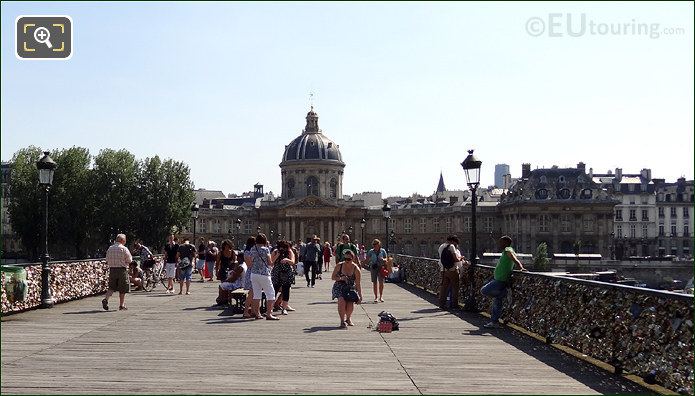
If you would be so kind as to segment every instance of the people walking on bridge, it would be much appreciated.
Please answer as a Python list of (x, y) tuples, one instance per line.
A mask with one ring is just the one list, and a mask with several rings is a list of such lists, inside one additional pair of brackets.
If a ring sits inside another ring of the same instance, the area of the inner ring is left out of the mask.
[[(315, 235), (308, 241), (304, 248), (304, 261), (303, 259), (305, 276), (307, 283), (307, 287), (314, 287), (316, 278), (319, 272), (319, 265), (322, 265), (323, 258), (321, 245), (319, 243), (320, 239)], [(309, 275), (309, 271), (311, 271), (311, 278)]]
[(236, 253), (234, 249), (233, 241), (227, 239), (221, 242), (221, 252), (217, 256), (217, 260), (215, 266), (216, 270), (216, 275), (217, 279), (221, 281), (225, 281), (228, 277), (228, 271), (232, 270), (236, 261)]
[(491, 313), (491, 321), (483, 326), (487, 328), (496, 328), (500, 327), (499, 320), (502, 314), (503, 302), (509, 290), (507, 290), (512, 272), (515, 264), (518, 265), (521, 271), (527, 271), (517, 257), (513, 248), (511, 247), (512, 241), (511, 237), (504, 235), (498, 241), (498, 246), (503, 252), (496, 265), (494, 272), (494, 278), (481, 288), (481, 294), (494, 298)]
[(204, 238), (200, 238), (199, 242), (200, 241), (197, 252), (197, 256), (196, 269), (201, 277), (200, 282), (205, 282), (205, 269), (206, 259), (205, 261), (206, 255), (205, 257), (207, 247)]
[(374, 239), (372, 243), (372, 249), (369, 250), (366, 255), (366, 265), (370, 272), (373, 285), (374, 299), (374, 303), (384, 302), (383, 298), (384, 282), (385, 278), (381, 271), (382, 267), (386, 265), (387, 252), (381, 247), (381, 243), (379, 239)]
[(464, 262), (465, 258), (460, 252), (458, 248), (459, 240), (456, 235), (449, 235), (446, 242), (440, 245), (438, 249), (439, 257), (439, 268), (441, 275), (441, 280), (439, 294), (439, 306), (441, 310), (446, 310), (447, 297), (450, 296), (451, 308), (453, 309), (458, 308), (460, 277), (459, 265)]
[(272, 308), (275, 301), (275, 291), (271, 279), (272, 261), (265, 234), (259, 233), (255, 239), (256, 244), (247, 252), (252, 262), (251, 271), (251, 279), (253, 291), (253, 305), (256, 315), (256, 319), (262, 319), (259, 313), (259, 308), (261, 301), (263, 292), (265, 292), (266, 298), (266, 320), (278, 320), (280, 319), (272, 314)]
[(164, 248), (165, 262), (165, 270), (167, 281), (167, 288), (166, 293), (169, 294), (169, 293), (174, 294), (174, 280), (176, 276), (177, 271), (178, 257), (179, 253), (177, 239), (172, 233), (168, 239), (168, 241)]
[(331, 258), (333, 257), (333, 250), (331, 246), (329, 241), (324, 242), (323, 251), (323, 256), (324, 272), (328, 272), (329, 270)]
[(180, 289), (178, 294), (181, 295), (183, 291), (184, 281), (186, 285), (186, 295), (190, 295), (190, 286), (192, 274), (193, 264), (195, 258), (196, 252), (195, 246), (190, 243), (188, 238), (184, 238), (183, 244), (179, 245), (179, 260), (178, 264)]
[(360, 263), (358, 256), (358, 249), (355, 244), (350, 242), (350, 237), (346, 234), (342, 234), (341, 239), (341, 243), (337, 244), (336, 249), (336, 263), (341, 262), (345, 260), (343, 253), (346, 249), (350, 250), (354, 253), (353, 260), (359, 267)]
[(340, 324), (339, 328), (343, 329), (354, 325), (351, 319), (355, 303), (362, 303), (361, 275), (359, 265), (355, 262), (356, 258), (356, 254), (350, 249), (345, 249), (341, 254), (346, 260), (335, 265), (332, 275), (332, 278), (335, 282), (332, 289), (332, 299), (338, 299), (338, 311), (340, 318)]
[(207, 280), (212, 281), (215, 273), (215, 269), (219, 252), (219, 250), (216, 245), (215, 241), (209, 241), (208, 246), (206, 250), (205, 261), (206, 259), (206, 266), (205, 271), (206, 269)]
[(252, 304), (253, 298), (253, 291), (251, 277), (251, 268), (253, 261), (250, 255), (249, 250), (255, 246), (255, 237), (249, 237), (247, 240), (245, 245), (241, 254), (241, 261), (245, 263), (247, 267), (247, 270), (244, 276), (243, 288), (248, 291), (245, 301), (243, 318), (249, 318), (254, 317), (258, 318), (260, 315), (259, 308), (254, 308)]
[(288, 242), (282, 240), (277, 242), (276, 247), (271, 255), (271, 260), (274, 264), (271, 274), (273, 286), (276, 291), (275, 302), (273, 309), (277, 309), (281, 311), (282, 315), (286, 315), (291, 312), (296, 310), (289, 305), (290, 292), (291, 286), (295, 283), (294, 268), (295, 258)]
[(109, 247), (106, 253), (106, 261), (109, 268), (108, 288), (105, 297), (102, 301), (102, 306), (104, 310), (109, 311), (108, 300), (115, 291), (119, 291), (119, 310), (127, 310), (125, 303), (125, 296), (130, 290), (130, 286), (128, 270), (131, 262), (133, 261), (131, 253), (125, 245), (126, 241), (126, 234), (117, 234), (115, 243)]

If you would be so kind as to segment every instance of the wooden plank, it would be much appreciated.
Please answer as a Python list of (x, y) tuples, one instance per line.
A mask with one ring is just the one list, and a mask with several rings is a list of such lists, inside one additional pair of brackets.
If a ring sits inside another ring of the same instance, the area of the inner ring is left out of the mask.
[[(117, 297), (111, 299), (112, 311), (103, 312), (100, 296), (58, 305), (50, 310), (31, 311), (3, 318), (1, 330), (1, 389), (3, 393), (44, 393), (48, 394), (85, 393), (247, 393), (358, 394), (545, 393), (579, 394), (645, 392), (631, 382), (607, 374), (524, 335), (505, 329), (489, 332), (481, 330), (482, 317), (442, 313), (429, 301), (398, 285), (387, 284), (384, 303), (366, 303), (356, 307), (353, 317), (356, 326), (343, 330), (338, 329), (337, 305), (330, 301), (330, 280), (317, 281), (317, 288), (306, 288), (298, 277), (299, 286), (292, 288), (291, 305), (297, 309), (277, 322), (262, 320), (244, 320), (226, 310), (211, 307), (217, 295), (216, 283), (193, 283), (190, 295), (165, 295), (160, 288), (151, 293), (135, 292), (127, 296), (128, 311), (116, 311)], [(387, 310), (400, 319), (401, 331), (385, 334), (373, 332), (381, 310)], [(371, 301), (371, 284), (365, 285), (365, 297)]]

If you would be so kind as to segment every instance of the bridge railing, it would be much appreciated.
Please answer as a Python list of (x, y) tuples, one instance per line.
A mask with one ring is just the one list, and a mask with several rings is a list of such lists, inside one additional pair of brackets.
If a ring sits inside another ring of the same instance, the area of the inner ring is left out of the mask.
[[(52, 292), (55, 303), (63, 302), (100, 294), (106, 291), (108, 280), (108, 268), (105, 258), (94, 259), (50, 262), (49, 266), (52, 271), (50, 282)], [(41, 303), (42, 267), (40, 263), (26, 263), (13, 265), (25, 268), (27, 277), (27, 298), (23, 301), (11, 301), (7, 298), (5, 272), (3, 272), (0, 279), (1, 287), (0, 301), (2, 314), (22, 311), (39, 307)], [(154, 258), (160, 262), (163, 256), (159, 255)]]
[[(547, 342), (563, 345), (611, 365), (619, 372), (623, 371), (640, 376), (647, 382), (657, 383), (671, 390), (684, 394), (693, 394), (693, 296), (675, 293), (537, 273), (514, 271), (511, 284), (512, 302), (510, 307), (506, 302), (502, 319), (546, 338)], [(437, 260), (396, 254), (396, 262), (404, 272), (405, 281), (437, 295), (441, 278)], [(494, 267), (477, 265), (475, 270), (474, 289), (479, 309), (489, 312), (492, 300), (480, 294), (480, 288), (493, 277)], [(461, 271), (460, 301), (464, 301), (470, 290), (467, 265)]]

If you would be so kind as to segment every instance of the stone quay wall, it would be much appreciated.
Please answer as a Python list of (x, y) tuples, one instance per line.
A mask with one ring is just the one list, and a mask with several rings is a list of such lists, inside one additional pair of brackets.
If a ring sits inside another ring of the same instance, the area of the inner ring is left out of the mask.
[[(107, 286), (109, 269), (105, 259), (92, 259), (86, 260), (59, 262), (49, 262), (49, 267), (52, 271), (50, 284), (55, 304), (105, 293)], [(24, 267), (27, 272), (27, 297), (25, 301), (10, 303), (6, 294), (6, 280), (4, 271), (0, 279), (1, 285), (0, 305), (2, 314), (22, 311), (39, 307), (41, 303), (42, 267), (40, 263), (17, 265)], [(161, 256), (156, 256), (156, 260), (161, 261)]]
[[(502, 319), (546, 338), (547, 342), (562, 345), (614, 366), (618, 370), (641, 376), (647, 383), (655, 383), (682, 394), (693, 394), (693, 296), (544, 274), (514, 271), (511, 283), (512, 302), (510, 307), (506, 302)], [(441, 278), (437, 260), (396, 254), (395, 260), (402, 270), (405, 282), (437, 294)], [(479, 310), (490, 312), (492, 300), (480, 294), (480, 288), (493, 277), (494, 267), (477, 265), (475, 269), (474, 290)], [(469, 266), (461, 268), (460, 303), (464, 302), (470, 290)]]

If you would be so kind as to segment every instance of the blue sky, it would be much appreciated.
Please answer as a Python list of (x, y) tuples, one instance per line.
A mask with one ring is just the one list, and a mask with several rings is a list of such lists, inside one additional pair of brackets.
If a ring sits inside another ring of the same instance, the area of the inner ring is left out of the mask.
[[(471, 147), (483, 162), (482, 184), (492, 184), (495, 163), (509, 163), (513, 177), (519, 177), (523, 161), (534, 167), (575, 166), (580, 160), (600, 173), (621, 166), (625, 173), (651, 167), (654, 176), (673, 180), (682, 175), (693, 179), (693, 3), (684, 3), (277, 3), (68, 3), (2, 3), (1, 159), (8, 160), (16, 150), (31, 144), (47, 148), (86, 146), (94, 155), (102, 148), (126, 148), (140, 158), (158, 155), (188, 162), (196, 187), (242, 193), (258, 181), (277, 194), (280, 190), (279, 164), (285, 144), (301, 133), (311, 90), (324, 133), (339, 144), (346, 164), (343, 192), (382, 191), (387, 195), (433, 192), (441, 170), (448, 188), (465, 188), (465, 178), (459, 164)], [(14, 22), (18, 14), (67, 14), (74, 20), (74, 56), (68, 61), (22, 61), (14, 58)], [(586, 31), (578, 37), (570, 37), (567, 15), (577, 22), (584, 14)], [(658, 38), (632, 33), (632, 25), (657, 24)], [(624, 31), (601, 34), (600, 25), (619, 24)], [(546, 29), (538, 35), (531, 18), (540, 18)]]

